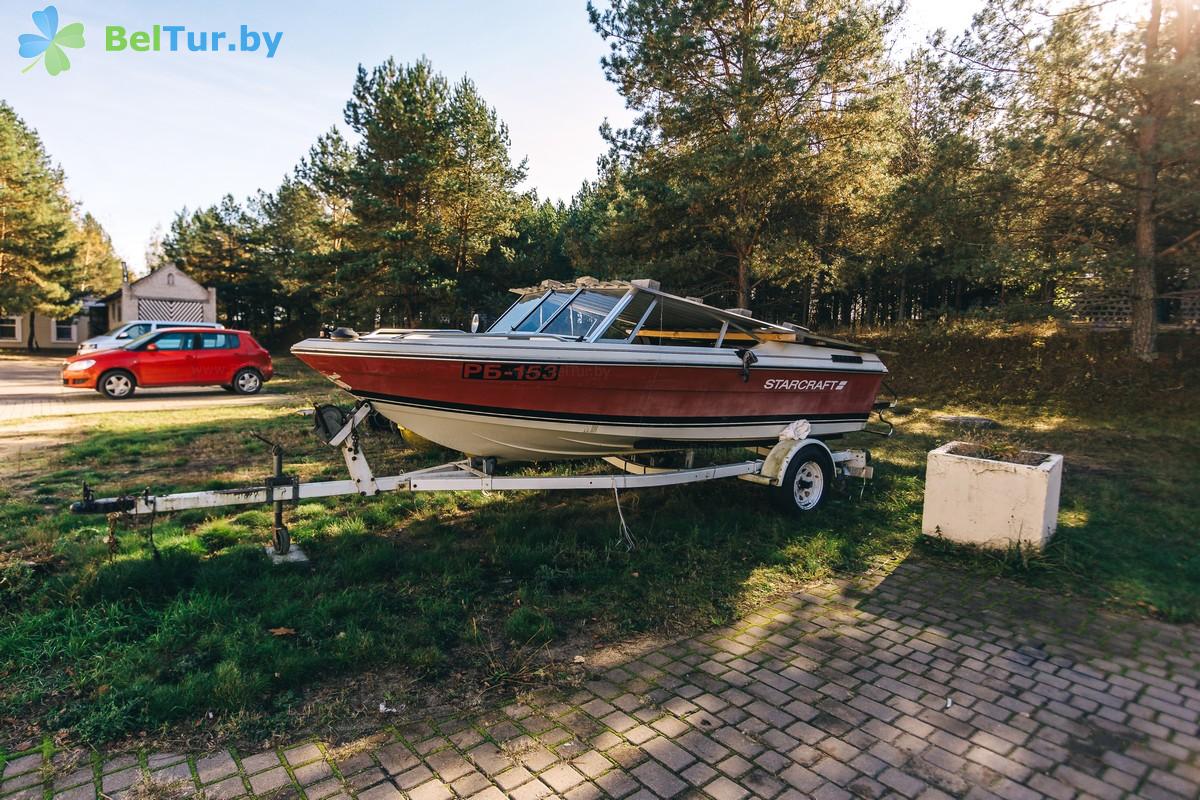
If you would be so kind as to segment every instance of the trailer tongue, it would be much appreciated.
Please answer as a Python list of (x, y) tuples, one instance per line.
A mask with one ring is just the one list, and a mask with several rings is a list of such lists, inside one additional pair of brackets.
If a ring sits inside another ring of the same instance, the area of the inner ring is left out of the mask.
[(241, 488), (154, 495), (147, 490), (141, 494), (99, 499), (85, 482), (82, 500), (72, 504), (71, 511), (80, 514), (121, 514), (136, 516), (187, 510), (270, 503), (274, 506), (273, 543), (276, 554), (287, 555), (291, 540), (283, 520), (285, 504), (302, 500), (347, 495), (371, 496), (391, 491), (617, 490), (692, 483), (734, 477), (773, 487), (778, 501), (795, 512), (810, 512), (823, 502), (834, 477), (872, 478), (867, 450), (831, 451), (822, 441), (808, 437), (809, 424), (801, 420), (788, 426), (777, 445), (754, 449), (762, 458), (698, 467), (693, 467), (690, 451), (684, 468), (659, 468), (614, 455), (602, 458), (621, 472), (604, 474), (541, 476), (513, 476), (495, 475), (495, 458), (471, 458), (388, 476), (375, 476), (359, 442), (358, 429), (375, 411), (365, 400), (348, 412), (331, 405), (316, 407), (314, 418), (317, 434), (328, 444), (341, 450), (350, 478), (346, 480), (303, 482), (283, 471), (283, 448), (259, 437), (271, 445), (273, 470), (261, 485)]

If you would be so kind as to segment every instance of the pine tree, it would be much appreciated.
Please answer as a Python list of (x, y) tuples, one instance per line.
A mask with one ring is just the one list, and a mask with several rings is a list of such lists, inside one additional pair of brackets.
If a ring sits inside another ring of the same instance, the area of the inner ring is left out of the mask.
[(122, 278), (123, 265), (113, 249), (111, 240), (99, 223), (90, 213), (86, 213), (78, 220), (74, 234), (74, 243), (76, 254), (76, 266), (79, 272), (76, 282), (76, 291), (81, 294), (104, 296), (119, 288)]
[[(1123, 288), (1132, 301), (1132, 354), (1145, 361), (1155, 358), (1156, 299), (1169, 265), (1186, 272), (1186, 247), (1200, 238), (1195, 213), (1198, 201), (1195, 178), (1200, 160), (1194, 139), (1200, 116), (1200, 14), (1195, 0), (1151, 0), (1146, 19), (1109, 22), (1096, 5), (1043, 5), (1035, 0), (991, 0), (974, 20), (971, 31), (947, 50), (955, 69), (948, 74), (974, 105), (990, 117), (985, 164), (993, 176), (1008, 175), (996, 184), (1005, 194), (1002, 218), (1005, 245), (1024, 265), (1018, 272), (1026, 277), (1075, 275), (1088, 278), (1106, 288)], [(1158, 232), (1165, 229), (1174, 233), (1175, 241), (1163, 249)]]
[(447, 84), (426, 59), (403, 67), (390, 58), (369, 72), (360, 65), (344, 120), (359, 137), (347, 178), (354, 220), (349, 232), (354, 253), (344, 266), (342, 279), (357, 286), (352, 301), (358, 317), (369, 325), (382, 322), (416, 325), (419, 310), (453, 285), (438, 259), (440, 238), (444, 235), (444, 219), (437, 204), (440, 178), (450, 150)]
[(464, 77), (454, 88), (447, 109), (450, 150), (442, 175), (439, 202), (444, 210), (445, 243), (456, 275), (460, 276), (476, 263), (478, 258), (488, 252), (496, 239), (516, 235), (515, 224), (519, 210), (516, 187), (526, 177), (526, 162), (512, 163), (509, 152), (510, 142), (507, 127), (499, 120), (495, 111), (484, 103), (473, 82)]
[(51, 164), (37, 134), (25, 125), (9, 105), (0, 101), (0, 313), (7, 315), (30, 314), (28, 346), (35, 347), (33, 315), (39, 313), (58, 318), (69, 317), (78, 311), (78, 272), (75, 260), (73, 209), (65, 194), (62, 173)]
[[(646, 200), (641, 212), (655, 229), (696, 242), (704, 254), (714, 250), (732, 263), (726, 282), (735, 290), (738, 305), (747, 307), (763, 267), (760, 256), (766, 246), (791, 238), (820, 235), (811, 225), (832, 190), (831, 174), (848, 174), (839, 164), (856, 138), (871, 138), (880, 85), (888, 77), (883, 65), (884, 37), (899, 9), (869, 0), (699, 0), (616, 0), (603, 12), (588, 4), (592, 24), (612, 46), (603, 68), (638, 115), (631, 129), (609, 132), (615, 154), (628, 165), (627, 185)], [(799, 222), (804, 231), (785, 231)]]

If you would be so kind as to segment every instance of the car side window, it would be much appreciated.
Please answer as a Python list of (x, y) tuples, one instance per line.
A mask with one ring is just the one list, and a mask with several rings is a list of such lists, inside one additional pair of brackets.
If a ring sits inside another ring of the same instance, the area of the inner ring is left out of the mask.
[(192, 349), (193, 341), (195, 334), (182, 332), (172, 332), (163, 334), (154, 339), (152, 343), (156, 345), (159, 350), (164, 351), (187, 350)]
[(212, 333), (205, 333), (201, 335), (201, 347), (206, 350), (217, 349), (236, 349), (238, 346), (238, 340), (236, 334)]
[(135, 339), (149, 332), (152, 326), (148, 324), (140, 324), (136, 325), (132, 325), (117, 335), (121, 338)]

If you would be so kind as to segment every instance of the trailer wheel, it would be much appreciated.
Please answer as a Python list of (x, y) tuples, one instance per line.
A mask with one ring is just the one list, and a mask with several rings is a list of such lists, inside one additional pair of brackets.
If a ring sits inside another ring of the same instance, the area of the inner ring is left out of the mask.
[(106, 397), (110, 399), (124, 399), (133, 395), (136, 387), (136, 380), (132, 374), (125, 370), (115, 369), (104, 373), (100, 378), (97, 384), (99, 391)]
[(781, 485), (775, 488), (775, 496), (781, 507), (785, 510), (793, 513), (802, 514), (815, 510), (826, 501), (834, 475), (834, 468), (828, 452), (820, 445), (812, 444), (805, 446), (795, 453), (790, 461)]
[(234, 376), (232, 383), (233, 389), (235, 393), (248, 395), (257, 393), (262, 388), (262, 376), (258, 371), (252, 368), (242, 368)]

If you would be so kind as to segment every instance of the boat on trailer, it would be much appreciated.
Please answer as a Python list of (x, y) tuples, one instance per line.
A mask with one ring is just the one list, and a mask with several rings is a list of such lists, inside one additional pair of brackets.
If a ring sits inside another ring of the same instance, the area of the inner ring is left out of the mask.
[(871, 348), (821, 336), (797, 325), (765, 322), (740, 309), (719, 309), (695, 299), (665, 293), (654, 280), (600, 282), (587, 278), (568, 284), (547, 281), (536, 287), (513, 290), (519, 297), (486, 331), (382, 329), (362, 335), (343, 329), (331, 338), (309, 338), (290, 348), (299, 359), (407, 431), (470, 456), (515, 461), (544, 461), (718, 446), (774, 443), (786, 426), (805, 419), (815, 439), (834, 437), (864, 429), (887, 370)]
[[(138, 516), (268, 502), (273, 505), (273, 551), (281, 557), (291, 549), (284, 508), (305, 499), (399, 491), (623, 490), (736, 478), (770, 487), (775, 500), (790, 512), (807, 513), (822, 505), (834, 480), (872, 478), (869, 451), (831, 449), (826, 440), (859, 430), (890, 436), (891, 424), (867, 430), (868, 415), (893, 405), (875, 400), (886, 369), (870, 348), (816, 334), (797, 325), (764, 322), (741, 310), (724, 310), (664, 292), (652, 281), (605, 282), (583, 279), (573, 284), (548, 283), (518, 291), (518, 299), (486, 332), (387, 329), (360, 336), (349, 330), (297, 343), (292, 352), (359, 400), (352, 410), (329, 404), (314, 409), (314, 426), (319, 437), (343, 455), (349, 479), (303, 482), (285, 472), (283, 447), (272, 442), (272, 473), (258, 486), (158, 495), (149, 492), (98, 499), (87, 483), (73, 513)], [(467, 454), (467, 459), (393, 475), (374, 475), (357, 432), (376, 412), (424, 438)], [(505, 475), (496, 462), (556, 460), (597, 456), (617, 471), (599, 474), (587, 469), (564, 475)], [(753, 458), (703, 465), (694, 463), (697, 448), (743, 445), (754, 453)], [(684, 451), (683, 466), (666, 467), (649, 463), (638, 453)]]

